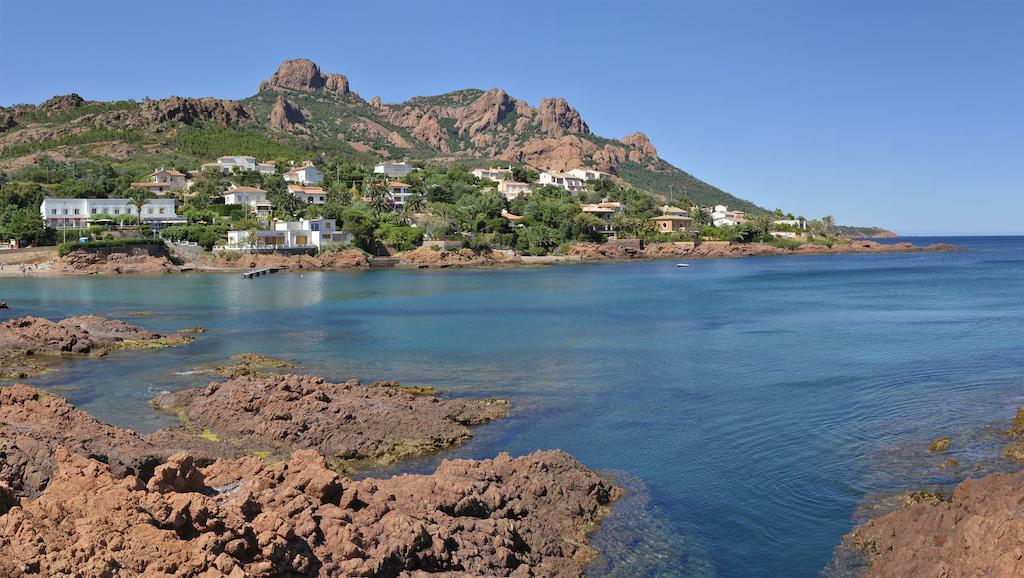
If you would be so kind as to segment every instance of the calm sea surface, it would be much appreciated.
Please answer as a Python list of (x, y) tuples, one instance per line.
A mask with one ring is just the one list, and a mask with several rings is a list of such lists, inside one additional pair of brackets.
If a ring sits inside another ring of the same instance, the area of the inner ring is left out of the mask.
[(861, 506), (911, 484), (951, 485), (966, 472), (940, 469), (924, 449), (938, 435), (954, 436), (953, 456), (968, 464), (988, 460), (997, 446), (981, 432), (998, 430), (1024, 398), (1024, 238), (912, 239), (917, 242), (947, 241), (973, 250), (939, 254), (822, 256), (695, 261), (685, 270), (668, 261), (618, 264), (571, 265), (536, 269), (280, 274), (247, 281), (236, 275), (140, 277), (0, 279), (0, 298), (12, 306), (3, 316), (106, 314), (166, 332), (199, 324), (209, 330), (192, 346), (155, 352), (118, 353), (105, 360), (71, 362), (32, 383), (55, 389), (84, 409), (111, 423), (150, 431), (170, 423), (146, 404), (157, 391), (200, 385), (209, 378), (188, 374), (195, 366), (246, 351), (294, 359), (303, 370), (330, 378), (395, 379), (412, 384), (434, 384), (452, 396), (502, 396), (516, 402), (512, 418), (479, 428), (473, 441), (458, 449), (403, 465), (401, 471), (429, 471), (441, 457), (490, 457), (503, 450), (517, 455), (537, 449), (562, 448), (631, 489), (594, 540), (604, 553), (590, 570), (597, 575), (815, 576), (824, 567)]

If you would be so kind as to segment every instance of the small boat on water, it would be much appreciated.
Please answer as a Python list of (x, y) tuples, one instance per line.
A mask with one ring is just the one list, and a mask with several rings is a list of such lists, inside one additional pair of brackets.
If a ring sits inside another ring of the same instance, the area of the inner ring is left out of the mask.
[(680, 268), (688, 268), (690, 265), (687, 263), (677, 263), (675, 266), (675, 267)]

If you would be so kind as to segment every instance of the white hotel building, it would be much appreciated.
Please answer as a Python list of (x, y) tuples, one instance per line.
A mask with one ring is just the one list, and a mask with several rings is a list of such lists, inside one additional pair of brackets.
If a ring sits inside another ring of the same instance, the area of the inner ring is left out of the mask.
[[(100, 199), (82, 199), (44, 198), (39, 211), (49, 227), (58, 228), (78, 228), (88, 226), (88, 221), (100, 215), (108, 215), (116, 221), (118, 216), (139, 216), (135, 208), (129, 204), (129, 200), (116, 198)], [(141, 217), (142, 221), (156, 223), (182, 222), (175, 212), (175, 200), (171, 198), (154, 198), (148, 200), (143, 207)]]

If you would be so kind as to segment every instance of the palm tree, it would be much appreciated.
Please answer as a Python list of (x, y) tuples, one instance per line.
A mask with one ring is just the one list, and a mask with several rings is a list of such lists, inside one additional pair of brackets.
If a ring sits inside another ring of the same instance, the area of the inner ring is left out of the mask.
[(254, 253), (259, 244), (259, 230), (256, 228), (252, 228), (247, 231), (247, 240), (249, 245), (251, 249)]
[(710, 225), (713, 221), (711, 217), (711, 213), (709, 209), (695, 204), (691, 208), (691, 212), (690, 216), (694, 225), (699, 228), (705, 225)]
[(832, 230), (835, 220), (831, 215), (827, 215), (821, 219), (821, 223), (823, 227), (825, 236), (831, 236)]
[(142, 215), (142, 211), (144, 207), (148, 203), (151, 198), (150, 192), (143, 189), (133, 188), (127, 191), (126, 197), (129, 206), (135, 208), (141, 226), (143, 218)]
[(750, 221), (750, 230), (754, 233), (757, 238), (763, 239), (769, 236), (774, 226), (774, 216), (769, 213), (762, 213), (754, 216)]
[(407, 198), (405, 206), (413, 213), (421, 213), (426, 209), (427, 203), (425, 196), (419, 192), (415, 192)]

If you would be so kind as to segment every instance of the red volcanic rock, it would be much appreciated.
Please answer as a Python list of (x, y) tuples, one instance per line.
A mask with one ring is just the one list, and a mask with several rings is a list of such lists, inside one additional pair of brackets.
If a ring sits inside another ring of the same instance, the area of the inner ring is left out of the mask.
[(331, 383), (315, 376), (275, 375), (266, 377), (242, 376), (222, 383), (214, 382), (204, 388), (190, 389), (162, 395), (153, 400), (155, 406), (183, 415), (191, 429), (212, 431), (222, 440), (250, 449), (267, 451), (279, 456), (300, 448), (312, 448), (338, 462), (367, 460), (390, 463), (407, 456), (438, 450), (463, 442), (473, 436), (469, 427), (506, 415), (508, 402), (497, 400), (443, 400), (417, 388), (405, 388), (394, 382), (378, 382), (366, 385), (354, 380), (339, 384)]
[(541, 452), (514, 459), (504, 454), (493, 460), (443, 462), (435, 474), (349, 482), (324, 467), (323, 459), (309, 451), (297, 452), (286, 462), (270, 465), (254, 458), (218, 461), (201, 472), (202, 483), (185, 456), (174, 456), (167, 479), (192, 478), (197, 484), (147, 486), (134, 476), (118, 479), (101, 463), (59, 449), (55, 458), (59, 468), (51, 484), (40, 497), (0, 511), (0, 575), (16, 577), (62, 575), (113, 576), (390, 576), (445, 572), (452, 576), (582, 576), (582, 564), (594, 554), (585, 544), (586, 535), (597, 523), (620, 492), (563, 452)]
[(250, 255), (243, 255), (240, 259), (233, 261), (218, 259), (212, 263), (218, 268), (247, 269), (275, 268), (287, 270), (336, 270), (369, 267), (369, 262), (364, 252), (354, 249), (324, 252), (315, 257), (307, 255), (260, 254)]
[(479, 254), (468, 248), (453, 250), (432, 250), (429, 239), (421, 247), (400, 253), (398, 257), (401, 263), (409, 265), (425, 265), (457, 267), (491, 265), (516, 262), (518, 258), (514, 256), (510, 257), (495, 251), (486, 251)]
[(305, 92), (322, 88), (337, 94), (349, 94), (349, 83), (345, 76), (338, 74), (322, 75), (317, 64), (307, 59), (295, 59), (282, 62), (277, 71), (267, 80), (261, 82), (259, 88), (261, 92), (265, 90), (278, 91), (285, 90)]
[(966, 480), (957, 486), (950, 499), (933, 505), (921, 504), (896, 511), (866, 523), (844, 538), (848, 544), (867, 553), (870, 561), (869, 576), (1024, 576), (1024, 560), (1021, 549), (1024, 538), (1024, 520), (1019, 516), (1020, 504), (1024, 498), (1024, 471), (1013, 474), (992, 474), (977, 480)]
[(548, 98), (542, 100), (538, 108), (538, 116), (541, 125), (541, 129), (547, 136), (558, 137), (568, 133), (580, 133), (589, 134), (589, 129), (577, 110), (570, 106), (566, 100), (561, 98)]
[(187, 343), (192, 337), (180, 336), (167, 337), (120, 321), (96, 316), (71, 317), (58, 322), (32, 316), (7, 321), (0, 326), (0, 377), (8, 379), (19, 379), (45, 370), (41, 356), (52, 358), (64, 354), (101, 354), (110, 349), (125, 347), (141, 347)]
[(287, 100), (282, 95), (278, 95), (271, 113), (269, 121), (271, 127), (277, 130), (288, 131), (300, 131), (305, 129), (306, 118), (302, 111)]
[(111, 426), (72, 406), (64, 399), (43, 393), (21, 384), (0, 388), (0, 483), (5, 483), (17, 496), (37, 496), (48, 484), (55, 468), (54, 453), (58, 447), (102, 460), (115, 475), (148, 474), (169, 453), (168, 448), (188, 450), (210, 462), (212, 455), (225, 456), (238, 455), (235, 449), (215, 447), (201, 438), (183, 437), (179, 434), (162, 436), (162, 443), (158, 445), (130, 430)]
[(200, 121), (211, 121), (225, 127), (245, 122), (253, 118), (252, 110), (236, 101), (216, 99), (211, 97), (201, 98), (188, 98), (173, 96), (165, 99), (146, 101), (142, 103), (140, 113), (142, 119), (152, 122), (178, 122), (190, 124)]

